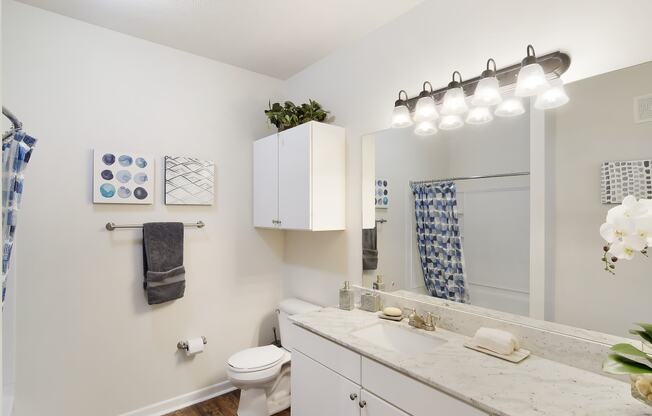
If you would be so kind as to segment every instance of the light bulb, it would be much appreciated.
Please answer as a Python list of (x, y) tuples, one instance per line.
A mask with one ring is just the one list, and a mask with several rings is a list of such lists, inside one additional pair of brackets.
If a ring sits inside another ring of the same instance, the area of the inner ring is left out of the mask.
[(499, 89), (499, 80), (495, 77), (488, 77), (480, 80), (477, 85), (472, 101), (473, 106), (486, 107), (496, 105), (500, 103), (502, 99)]
[(436, 134), (438, 130), (437, 129), (435, 125), (434, 121), (429, 120), (425, 120), (418, 123), (414, 131), (416, 135), (423, 136), (428, 136)]
[(559, 107), (569, 102), (569, 98), (565, 91), (562, 79), (558, 78), (553, 81), (548, 89), (540, 93), (539, 94), (535, 102), (535, 108), (543, 110), (551, 109)]
[(439, 116), (434, 99), (430, 96), (425, 96), (420, 98), (417, 102), (415, 109), (414, 118), (415, 122), (419, 123), (419, 122), (436, 120)]
[(407, 127), (413, 124), (410, 115), (409, 109), (405, 105), (395, 106), (392, 114), (392, 118), (391, 127), (394, 128), (402, 128)]
[[(492, 59), (487, 60), (487, 69), (481, 73), (481, 78), (476, 87), (472, 101), (472, 105), (479, 107), (487, 107), (499, 104), (502, 100), (502, 99), (499, 89), (499, 82), (496, 76), (496, 62)], [(493, 70), (491, 67), (493, 64)]]
[(492, 121), (493, 117), (488, 107), (473, 107), (470, 111), (466, 119), (466, 123), (476, 125), (480, 124), (484, 124)]
[(517, 116), (523, 114), (525, 110), (521, 99), (517, 97), (512, 97), (505, 99), (502, 103), (498, 105), (494, 113), (497, 117), (508, 117)]
[(536, 95), (544, 90), (548, 88), (549, 84), (546, 78), (545, 74), (541, 65), (537, 63), (536, 57), (533, 46), (528, 44), (527, 51), (527, 56), (523, 59), (521, 68), (517, 77), (517, 82), (514, 95), (518, 97), (527, 97)]
[(439, 125), (439, 129), (444, 130), (454, 130), (460, 128), (464, 125), (462, 118), (458, 115), (444, 115), (440, 120)]
[[(412, 125), (412, 120), (410, 116), (410, 112), (407, 106), (407, 102), (408, 98), (407, 93), (402, 89), (399, 93), (398, 100), (395, 101), (393, 112), (392, 111), (391, 126), (393, 128), (403, 128)], [(401, 99), (401, 94), (405, 94), (405, 99)]]
[(441, 111), (442, 115), (457, 115), (464, 114), (468, 109), (466, 102), (464, 93), (461, 87), (455, 87), (457, 88), (452, 88), (446, 91), (443, 99), (443, 103)]

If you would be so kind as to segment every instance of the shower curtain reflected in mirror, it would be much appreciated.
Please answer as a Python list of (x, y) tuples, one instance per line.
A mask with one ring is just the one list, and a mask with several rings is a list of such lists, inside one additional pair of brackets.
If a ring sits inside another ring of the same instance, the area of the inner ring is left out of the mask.
[(426, 288), (431, 295), (440, 298), (465, 303), (469, 301), (469, 297), (464, 275), (463, 252), (457, 210), (456, 187), (455, 182), (441, 182), (437, 183), (413, 184), (412, 189), (415, 200), (416, 234), (418, 250)]

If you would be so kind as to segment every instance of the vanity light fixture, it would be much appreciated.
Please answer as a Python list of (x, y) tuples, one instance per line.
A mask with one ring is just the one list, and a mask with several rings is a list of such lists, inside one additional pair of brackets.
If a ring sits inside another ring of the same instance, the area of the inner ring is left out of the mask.
[(524, 113), (525, 109), (521, 98), (517, 97), (511, 97), (506, 99), (500, 104), (496, 107), (494, 114), (499, 117), (511, 117), (520, 115)]
[(491, 112), (488, 107), (478, 106), (480, 107), (475, 107), (471, 109), (466, 118), (466, 123), (475, 125), (484, 124), (493, 121), (493, 116)]
[(460, 128), (464, 125), (464, 121), (462, 119), (459, 115), (445, 115), (440, 118), (439, 124), (439, 129), (444, 130), (454, 130)]
[(535, 103), (535, 108), (543, 110), (551, 109), (559, 107), (569, 102), (569, 98), (565, 91), (563, 81), (559, 78), (558, 78), (550, 82), (550, 87), (544, 91), (538, 94)]
[[(481, 78), (476, 87), (472, 101), (472, 105), (480, 107), (487, 107), (499, 104), (502, 100), (502, 99), (499, 89), (499, 82), (496, 76), (496, 62), (491, 58), (487, 61), (486, 70), (481, 73)], [(489, 68), (492, 63), (493, 69)]]
[[(462, 79), (461, 74), (457, 71), (453, 71), (452, 80), (448, 85), (447, 90), (444, 95), (441, 111), (442, 115), (460, 115), (465, 113), (468, 111), (468, 107), (466, 103), (466, 98), (463, 90), (461, 86), (462, 84)], [(459, 81), (454, 80), (457, 73)]]
[(438, 131), (434, 121), (430, 120), (423, 120), (425, 121), (418, 122), (414, 132), (419, 136), (430, 136), (436, 134)]
[(520, 97), (527, 97), (536, 95), (546, 90), (549, 86), (546, 76), (542, 67), (537, 61), (534, 49), (532, 45), (528, 45), (527, 50), (527, 55), (522, 61), (520, 70), (518, 74), (515, 92), (515, 96)]
[[(417, 123), (436, 120), (439, 116), (434, 98), (432, 96), (433, 89), (431, 83), (426, 80), (423, 84), (423, 88), (417, 101), (414, 114), (414, 121)], [(429, 92), (426, 88), (426, 85), (429, 86)]]
[[(395, 103), (392, 115), (391, 128), (402, 128), (407, 127), (413, 124), (410, 115), (410, 111), (407, 105), (408, 96), (406, 90), (400, 90), (398, 100), (395, 101)], [(405, 99), (401, 99), (401, 94), (405, 94)]]

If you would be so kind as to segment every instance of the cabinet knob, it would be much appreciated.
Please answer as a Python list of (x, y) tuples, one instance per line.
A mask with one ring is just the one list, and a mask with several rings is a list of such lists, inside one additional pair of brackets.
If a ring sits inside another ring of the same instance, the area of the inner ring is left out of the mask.
[(358, 403), (360, 408), (364, 408), (366, 405), (366, 401), (363, 400)]
[(350, 401), (351, 399), (352, 401), (356, 399), (357, 399), (358, 395), (355, 393), (351, 393), (349, 397), (350, 397)]

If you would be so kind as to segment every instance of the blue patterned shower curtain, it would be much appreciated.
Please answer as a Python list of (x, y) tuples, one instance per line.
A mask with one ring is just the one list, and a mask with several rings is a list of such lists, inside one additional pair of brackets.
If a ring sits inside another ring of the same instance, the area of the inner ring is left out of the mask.
[(17, 216), (20, 206), (24, 180), (23, 172), (30, 159), (33, 149), (36, 143), (36, 139), (17, 129), (11, 136), (3, 140), (2, 147), (3, 166), (2, 179), (2, 218), (3, 248), (2, 271), (2, 303), (4, 304), (6, 289), (6, 283), (14, 242), (17, 220)]
[(415, 184), (412, 188), (415, 200), (416, 231), (418, 248), (426, 287), (432, 296), (463, 303), (469, 301), (465, 281), (461, 238), (458, 222), (456, 191), (456, 185), (452, 182), (430, 184)]

